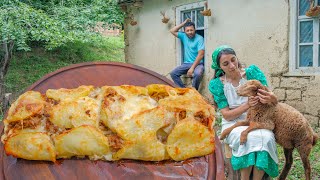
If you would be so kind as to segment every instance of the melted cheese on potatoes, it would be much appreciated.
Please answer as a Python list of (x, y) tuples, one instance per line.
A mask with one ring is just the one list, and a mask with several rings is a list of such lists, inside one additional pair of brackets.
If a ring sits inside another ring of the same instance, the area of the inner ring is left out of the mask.
[(53, 161), (53, 163), (56, 159), (56, 153), (55, 148), (50, 138), (46, 133), (34, 132), (22, 132), (20, 133), (8, 138), (8, 139), (5, 143), (4, 147), (7, 155), (14, 155), (12, 156), (31, 160), (42, 160)]
[(206, 155), (212, 153), (214, 149), (214, 132), (212, 126), (214, 122), (214, 108), (206, 102), (196, 90), (189, 88), (174, 88), (169, 86), (157, 84), (152, 84), (145, 87), (128, 85), (95, 87), (91, 86), (83, 86), (73, 89), (49, 89), (44, 96), (38, 92), (30, 91), (23, 94), (11, 106), (7, 117), (4, 121), (4, 134), (1, 138), (7, 154), (26, 159), (54, 161), (58, 158), (84, 157), (86, 156), (93, 160), (100, 159), (110, 161), (125, 159), (131, 159), (147, 161), (159, 161), (169, 159), (179, 161), (194, 157)]
[(44, 99), (41, 94), (41, 93), (34, 91), (27, 91), (27, 92), (23, 94), (13, 103), (9, 109), (7, 118), (6, 119), (7, 122), (20, 121), (31, 117), (43, 113), (44, 107), (45, 107), (45, 103)]
[(167, 142), (167, 151), (172, 159), (176, 161), (179, 161), (194, 157), (206, 155), (212, 153), (214, 150), (214, 133), (207, 128), (209, 127), (204, 126), (199, 122), (191, 118), (186, 118), (185, 120), (179, 121), (170, 134), (169, 134)]
[(100, 111), (99, 110), (99, 102), (95, 99), (88, 97), (80, 97), (80, 98), (72, 100), (66, 100), (62, 101), (58, 104), (53, 106), (51, 110), (49, 112), (50, 115), (49, 120), (55, 125), (56, 125), (61, 128), (70, 128), (77, 127), (83, 125), (91, 125), (97, 127), (98, 127), (99, 123), (98, 119)]
[(104, 86), (106, 87), (102, 87), (103, 96), (103, 100), (101, 106), (101, 119), (104, 124), (115, 132), (119, 125), (124, 123), (132, 116), (142, 111), (146, 110), (151, 109), (157, 106), (157, 102), (148, 96), (147, 89), (143, 87), (133, 86), (116, 86), (110, 87)]
[(57, 158), (69, 158), (73, 156), (88, 156), (94, 158), (97, 156), (101, 157), (106, 156), (110, 153), (109, 145), (107, 137), (103, 135), (104, 134), (94, 127), (89, 125), (82, 125), (84, 126), (77, 127), (63, 133), (55, 137), (54, 138), (55, 146), (56, 148)]
[(164, 118), (166, 115), (166, 110), (160, 107), (156, 107), (156, 108), (144, 111), (140, 113), (135, 115), (124, 123), (119, 125), (116, 130), (117, 134), (125, 141), (122, 149), (117, 152), (114, 157), (116, 159), (123, 159), (127, 158), (132, 159), (138, 159), (148, 161), (157, 161), (162, 160), (170, 158), (169, 157), (166, 151), (166, 146), (162, 142), (158, 140), (157, 135), (157, 131), (161, 128), (168, 126), (168, 121)]
[(78, 98), (87, 96), (91, 93), (90, 92), (94, 90), (94, 86), (79, 86), (78, 88), (70, 89), (63, 88), (57, 89), (48, 89), (46, 92), (46, 96), (49, 98), (53, 99), (57, 101), (70, 100), (78, 99)]

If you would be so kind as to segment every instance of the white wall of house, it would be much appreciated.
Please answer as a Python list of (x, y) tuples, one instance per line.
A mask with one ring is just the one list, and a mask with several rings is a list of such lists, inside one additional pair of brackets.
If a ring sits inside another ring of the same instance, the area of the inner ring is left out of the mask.
[[(275, 0), (264, 1), (232, 0), (216, 0), (208, 2), (209, 7), (212, 11), (212, 16), (208, 17), (208, 25), (206, 43), (206, 75), (204, 78), (201, 91), (207, 96), (207, 83), (212, 76), (212, 72), (210, 68), (211, 61), (211, 55), (215, 47), (222, 44), (229, 44), (235, 49), (241, 61), (247, 64), (256, 64), (268, 74), (270, 74), (270, 68), (275, 69), (277, 74), (285, 71), (287, 66), (288, 50), (288, 2)], [(127, 25), (126, 32), (127, 41), (126, 48), (126, 58), (127, 62), (145, 67), (166, 76), (177, 65), (176, 58), (176, 45), (175, 38), (169, 31), (175, 24), (175, 7), (198, 1), (174, 0), (175, 1), (149, 0), (144, 2), (143, 8), (131, 8), (135, 20), (139, 23), (135, 26)], [(161, 23), (160, 11), (166, 11), (170, 19), (168, 24)]]
[[(287, 66), (288, 50), (288, 32), (287, 28), (288, 24), (288, 3), (285, 1), (272, 0), (266, 1), (254, 1), (240, 0), (236, 1), (228, 0), (221, 1), (210, 1), (209, 5), (213, 12), (213, 16), (209, 17), (209, 21), (207, 41), (206, 45), (207, 49), (206, 56), (210, 59), (213, 51), (216, 47), (222, 44), (229, 44), (234, 48), (240, 61), (248, 65), (255, 64), (261, 68), (268, 76), (269, 81), (271, 73), (280, 73), (285, 71)], [(212, 77), (213, 72), (210, 68), (211, 61), (207, 63), (207, 76), (203, 79), (207, 83)], [(202, 90), (207, 92), (207, 87)]]
[[(261, 68), (267, 76), (272, 88), (276, 93), (281, 101), (285, 101), (297, 108), (307, 116), (315, 127), (319, 126), (320, 108), (320, 94), (315, 91), (320, 88), (320, 76), (293, 76), (288, 74), (289, 64), (290, 16), (290, 5), (288, 0), (270, 0), (266, 1), (252, 0), (208, 0), (208, 5), (212, 12), (212, 17), (207, 17), (208, 27), (206, 36), (205, 69), (205, 75), (202, 82), (200, 91), (208, 99), (213, 100), (207, 88), (209, 82), (213, 75), (213, 71), (210, 67), (211, 63), (211, 54), (216, 47), (222, 44), (229, 44), (234, 48), (240, 61), (248, 65), (255, 64)], [(131, 6), (127, 11), (131, 11), (138, 22), (137, 26), (131, 26), (128, 18), (125, 28), (126, 47), (125, 51), (126, 55), (126, 61), (152, 70), (169, 78), (169, 72), (177, 65), (176, 56), (176, 44), (175, 37), (171, 35), (169, 31), (175, 24), (175, 13), (176, 7), (190, 3), (199, 2), (194, 0), (145, 0), (143, 7), (138, 9)], [(161, 19), (160, 11), (166, 11), (170, 19), (169, 24), (162, 24)]]

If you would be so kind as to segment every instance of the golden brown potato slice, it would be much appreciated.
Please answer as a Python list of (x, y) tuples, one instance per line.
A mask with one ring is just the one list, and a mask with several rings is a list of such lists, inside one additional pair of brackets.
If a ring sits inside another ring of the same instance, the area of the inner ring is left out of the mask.
[(155, 101), (147, 95), (147, 89), (143, 87), (133, 86), (103, 86), (102, 89), (103, 98), (101, 106), (101, 119), (104, 125), (108, 127), (115, 132), (119, 125), (124, 123), (134, 115), (142, 111), (146, 110), (151, 109), (157, 106), (157, 102)]
[(82, 125), (84, 126), (77, 127), (63, 133), (55, 137), (54, 138), (55, 145), (57, 156), (57, 158), (69, 158), (73, 156), (81, 156), (79, 157), (87, 156), (91, 159), (102, 159), (111, 160), (111, 154), (107, 137), (104, 136), (101, 131), (94, 127), (89, 125)]
[(185, 89), (184, 92), (184, 94), (178, 95), (180, 94), (173, 95), (163, 99), (159, 100), (159, 105), (164, 106), (167, 108), (172, 109), (185, 109), (189, 112), (191, 113), (193, 112), (197, 112), (203, 109), (207, 109), (211, 106), (207, 104), (201, 96), (202, 95), (199, 96), (197, 92), (194, 92), (197, 90), (189, 89)]
[(165, 115), (165, 109), (160, 107), (157, 107), (152, 109), (141, 112), (133, 116), (124, 123), (118, 125), (116, 132), (122, 139), (128, 140), (139, 139), (144, 138), (144, 136), (154, 136), (155, 139), (156, 137), (156, 131), (161, 128), (167, 125), (168, 125), (166, 119), (164, 119)]
[(166, 85), (160, 84), (151, 84), (145, 87), (149, 90), (148, 91), (149, 96), (158, 101), (159, 100), (169, 96), (169, 93), (175, 90), (171, 87)]
[(166, 146), (158, 139), (157, 135), (157, 131), (161, 128), (165, 127), (170, 126), (170, 123), (174, 123), (174, 118), (173, 113), (171, 117), (166, 112), (164, 108), (158, 107), (153, 109), (147, 110), (135, 115), (124, 123), (119, 125), (116, 131), (119, 136), (125, 141), (122, 149), (119, 150), (114, 156), (115, 159), (122, 159), (124, 158), (145, 160), (148, 161), (157, 161), (167, 159), (169, 158), (166, 152)]
[(20, 133), (11, 137), (9, 137), (4, 146), (7, 155), (11, 155), (15, 157), (31, 160), (42, 160), (51, 161), (55, 162), (56, 158), (55, 149), (50, 138), (46, 133), (35, 132), (31, 132), (29, 133)]
[(214, 117), (215, 113), (214, 108), (204, 100), (200, 94), (194, 89), (188, 88), (176, 88), (175, 90), (176, 94), (174, 96), (172, 92), (171, 95), (166, 98), (159, 100), (159, 106), (164, 106), (167, 110), (175, 112), (178, 120), (182, 120), (189, 117), (195, 119), (211, 129), (215, 119)]
[(95, 127), (98, 127), (99, 123), (99, 101), (95, 99), (88, 97), (79, 97), (81, 98), (65, 101), (63, 101), (58, 104), (53, 106), (49, 112), (49, 120), (55, 125), (61, 128), (70, 128), (77, 127), (83, 125), (91, 125)]
[(148, 161), (159, 161), (167, 159), (169, 159), (169, 156), (166, 150), (166, 146), (159, 141), (153, 136), (143, 135), (145, 136), (135, 141), (127, 141), (123, 144), (123, 148), (121, 149), (116, 153), (113, 155), (114, 160), (125, 159), (132, 159)]
[(94, 86), (79, 86), (78, 88), (70, 89), (61, 88), (59, 89), (48, 89), (46, 92), (46, 96), (49, 98), (53, 99), (57, 101), (70, 100), (78, 99), (78, 98), (87, 96), (91, 93), (90, 92), (94, 90)]
[(206, 155), (212, 153), (214, 150), (214, 132), (209, 130), (208, 127), (204, 126), (199, 122), (191, 118), (186, 118), (185, 120), (179, 121), (172, 131), (169, 135), (167, 141), (167, 151), (169, 155), (173, 160), (178, 161), (183, 160), (194, 157)]
[(29, 118), (33, 116), (40, 115), (42, 114), (45, 106), (45, 102), (43, 97), (42, 97), (41, 93), (34, 91), (28, 91), (23, 94), (19, 96), (19, 97), (11, 106), (8, 112), (8, 117), (7, 115), (6, 121), (9, 123), (15, 121), (21, 121), (21, 120)]
[(116, 90), (118, 92), (121, 94), (124, 94), (128, 96), (142, 96), (140, 95), (146, 96), (148, 95), (148, 91), (145, 87), (129, 85), (123, 85), (119, 86), (113, 86)]
[(18, 128), (8, 129), (10, 130), (6, 133), (2, 135), (4, 136), (0, 137), (3, 138), (2, 141), (3, 143), (7, 138), (8, 137), (9, 137), (15, 134), (22, 133), (30, 133), (41, 132), (45, 133), (47, 132), (44, 126), (40, 125), (40, 126), (35, 127), (37, 128), (30, 128), (16, 129)]

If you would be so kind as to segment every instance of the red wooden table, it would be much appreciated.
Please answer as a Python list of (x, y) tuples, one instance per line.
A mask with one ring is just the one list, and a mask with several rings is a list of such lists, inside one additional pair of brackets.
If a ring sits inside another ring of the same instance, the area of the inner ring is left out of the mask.
[[(75, 179), (91, 179), (95, 180), (102, 179), (193, 179), (215, 179), (219, 180), (224, 179), (224, 164), (220, 142), (216, 136), (215, 153), (204, 157), (195, 158), (180, 162), (169, 161), (159, 162), (147, 162), (130, 160), (126, 160), (114, 162), (100, 161), (91, 161), (87, 159), (76, 159), (60, 160), (56, 163), (41, 161), (32, 161), (15, 158), (11, 156), (6, 156), (2, 143), (0, 143), (0, 179), (66, 179), (70, 180)], [(28, 88), (27, 90), (36, 90), (43, 93), (50, 88), (74, 88), (83, 85), (92, 85), (96, 86), (113, 85), (113, 86), (126, 84), (144, 86), (155, 83), (175, 86), (172, 82), (163, 76), (147, 69), (137, 66), (123, 63), (107, 62), (95, 62), (91, 63), (84, 63), (72, 65), (58, 70), (45, 76)], [(0, 134), (3, 134), (3, 122), (0, 125)]]

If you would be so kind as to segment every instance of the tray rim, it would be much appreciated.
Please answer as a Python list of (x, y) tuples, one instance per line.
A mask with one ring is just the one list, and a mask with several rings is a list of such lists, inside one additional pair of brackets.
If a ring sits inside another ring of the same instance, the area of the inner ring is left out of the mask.
[(95, 61), (93, 62), (86, 62), (82, 63), (74, 64), (67, 66), (63, 67), (45, 75), (30, 86), (23, 92), (28, 91), (35, 89), (38, 86), (43, 82), (44, 82), (48, 79), (54, 76), (69, 70), (71, 69), (75, 69), (80, 67), (93, 66), (99, 65), (118, 66), (126, 68), (135, 69), (144, 72), (161, 80), (167, 83), (171, 86), (173, 87), (177, 87), (177, 85), (175, 83), (164, 76), (158, 73), (143, 67), (136, 65), (128, 63), (120, 62), (107, 62)]

